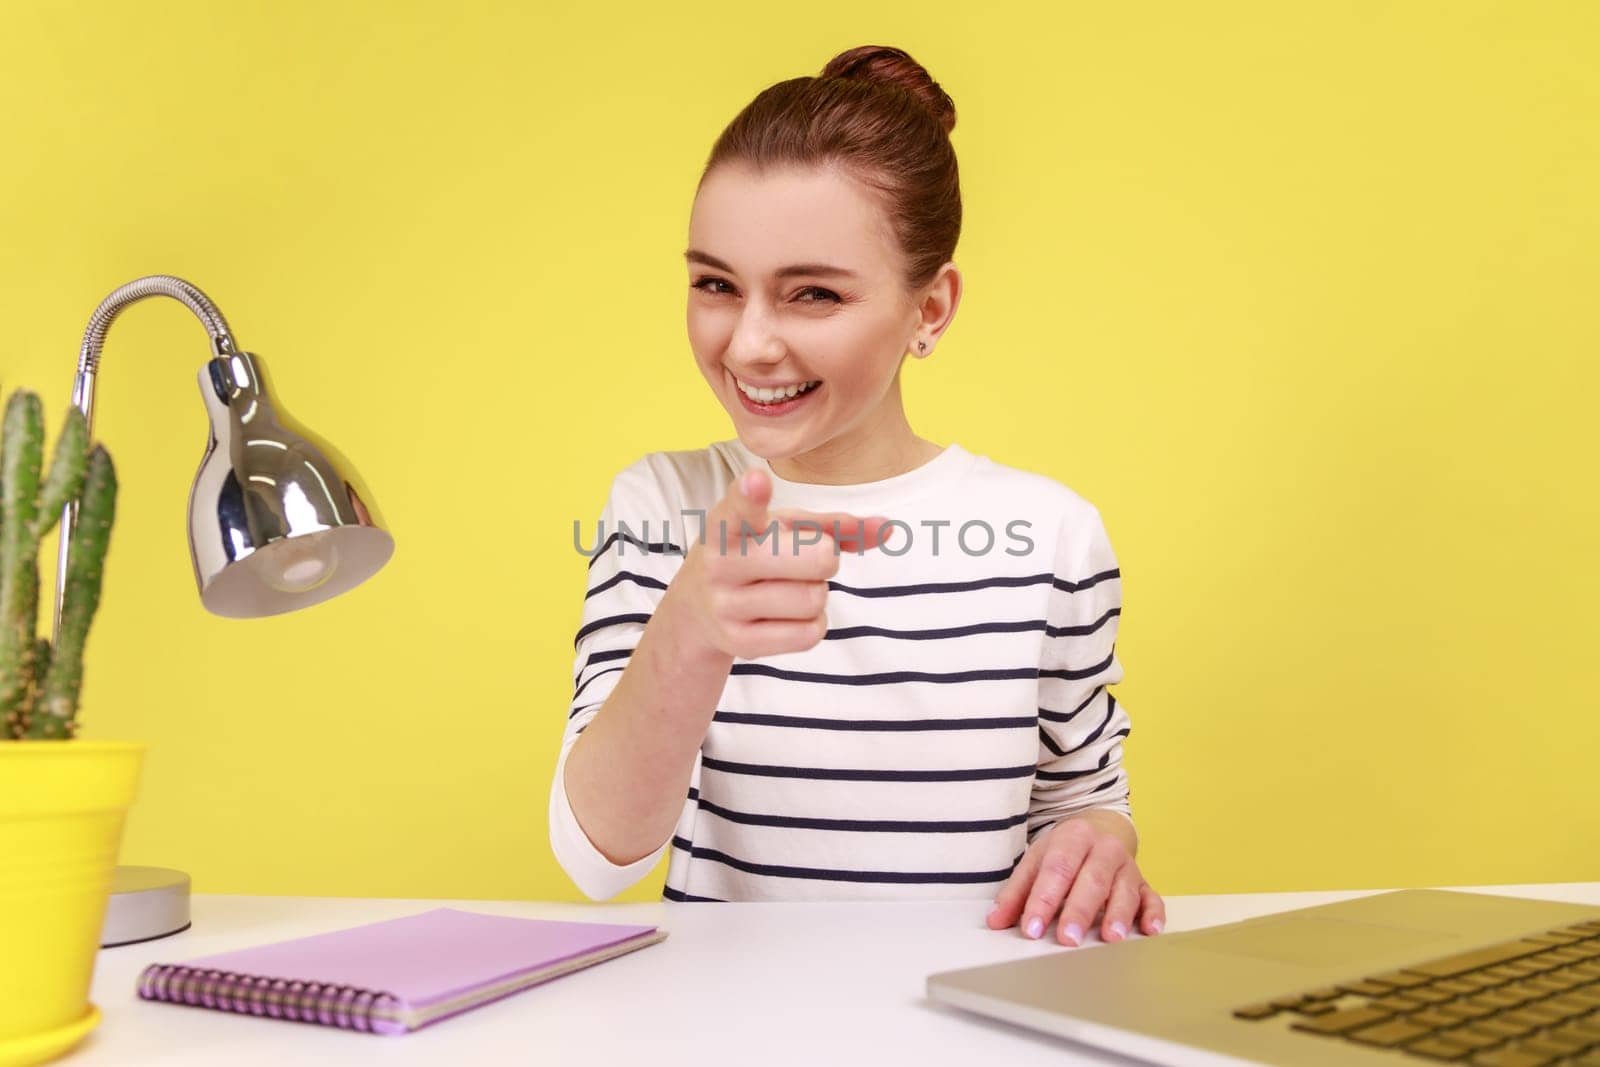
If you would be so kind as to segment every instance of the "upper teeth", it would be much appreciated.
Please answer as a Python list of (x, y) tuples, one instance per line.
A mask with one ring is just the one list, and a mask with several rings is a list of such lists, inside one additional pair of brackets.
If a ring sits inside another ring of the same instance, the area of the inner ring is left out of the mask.
[(746, 395), (759, 402), (771, 402), (778, 399), (786, 399), (808, 390), (816, 385), (820, 384), (820, 380), (796, 384), (775, 388), (753, 388), (735, 378), (738, 386)]

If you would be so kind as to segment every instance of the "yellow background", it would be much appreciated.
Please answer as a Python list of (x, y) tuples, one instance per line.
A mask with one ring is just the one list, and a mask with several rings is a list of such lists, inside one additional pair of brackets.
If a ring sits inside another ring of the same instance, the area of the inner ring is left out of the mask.
[[(591, 531), (613, 473), (649, 450), (700, 447), (733, 431), (693, 366), (683, 320), (688, 275), (681, 261), (693, 188), (716, 134), (757, 91), (860, 43), (904, 46), (952, 93), (967, 219), (956, 258), (968, 285), (956, 321), (930, 361), (906, 364), (908, 411), (919, 433), (1056, 477), (1098, 504), (1124, 568), (1121, 698), (1136, 724), (1126, 749), (1145, 874), (1163, 894), (1600, 879), (1600, 727), (1597, 722), (1596, 286), (1600, 273), (1600, 6), (1591, 3), (1055, 4), (981, 9), (967, 2), (781, 6), (179, 3), (9, 4), (0, 48), (0, 387), (38, 390), (56, 435), (88, 314), (119, 283), (168, 272), (200, 285), (269, 368), (284, 407), (350, 456), (399, 542), (392, 564), (367, 586), (305, 612), (252, 621), (215, 619), (199, 607), (185, 537), (186, 496), (207, 435), (195, 374), (208, 355), (203, 330), (175, 301), (138, 304), (109, 333), (94, 429), (116, 458), (122, 486), (102, 605), (90, 637), (82, 714), (87, 738), (147, 740), (150, 750), (122, 859), (190, 870), (200, 892), (581, 899), (548, 851), (546, 801), (567, 701), (586, 567), (571, 545), (574, 518)], [(622, 898), (657, 898), (662, 871)]]

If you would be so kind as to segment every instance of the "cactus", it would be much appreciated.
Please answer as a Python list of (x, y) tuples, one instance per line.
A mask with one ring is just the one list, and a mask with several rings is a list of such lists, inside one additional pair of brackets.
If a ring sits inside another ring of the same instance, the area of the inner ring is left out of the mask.
[[(116, 479), (110, 456), (101, 445), (90, 450), (87, 420), (78, 407), (69, 408), (47, 477), (40, 483), (44, 431), (41, 404), (36, 394), (20, 389), (8, 401), (0, 428), (0, 739), (73, 737), (77, 729), (76, 712), (82, 681), (82, 655), (89, 626), (98, 604), (105, 556), (114, 514)], [(57, 648), (36, 634), (40, 591), (38, 552), (44, 537), (52, 531), (66, 503), (79, 500), (78, 516), (72, 534)]]
[(42, 679), (26, 733), (30, 737), (71, 737), (76, 730), (76, 714), (82, 682), (82, 660), (88, 630), (99, 603), (104, 564), (113, 520), (117, 484), (110, 454), (97, 444), (89, 454), (77, 519), (72, 530), (62, 611), (56, 647), (47, 654), (48, 668), (35, 676)]

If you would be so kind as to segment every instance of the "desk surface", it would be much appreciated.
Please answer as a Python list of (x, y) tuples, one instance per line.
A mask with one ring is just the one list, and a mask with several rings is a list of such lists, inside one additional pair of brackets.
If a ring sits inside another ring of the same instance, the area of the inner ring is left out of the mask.
[[(905, 1062), (921, 1065), (999, 1063), (1012, 1067), (1072, 1063), (1133, 1064), (1132, 1060), (939, 1005), (925, 998), (925, 979), (930, 973), (1053, 952), (1103, 950), (1096, 931), (1077, 949), (984, 926), (988, 900), (845, 903), (614, 904), (196, 895), (191, 930), (162, 940), (101, 950), (90, 996), (105, 1014), (101, 1025), (63, 1062), (77, 1067), (154, 1065), (407, 1064), (705, 1064), (759, 1059), (767, 1063)], [(664, 942), (561, 978), (415, 1033), (389, 1037), (142, 1000), (135, 993), (137, 975), (150, 962), (169, 962), (389, 918), (444, 905), (505, 915), (656, 924), (671, 932)], [(1382, 890), (1166, 897), (1169, 933), (1382, 892)], [(1600, 905), (1600, 882), (1448, 888)]]

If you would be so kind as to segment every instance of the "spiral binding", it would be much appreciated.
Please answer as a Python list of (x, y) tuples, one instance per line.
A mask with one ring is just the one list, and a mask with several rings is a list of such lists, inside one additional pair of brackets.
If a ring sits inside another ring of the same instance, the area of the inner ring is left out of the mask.
[(400, 1001), (394, 995), (348, 985), (253, 975), (172, 964), (151, 964), (140, 974), (138, 994), (141, 998), (383, 1034), (401, 1032), (406, 1028), (395, 1016)]

